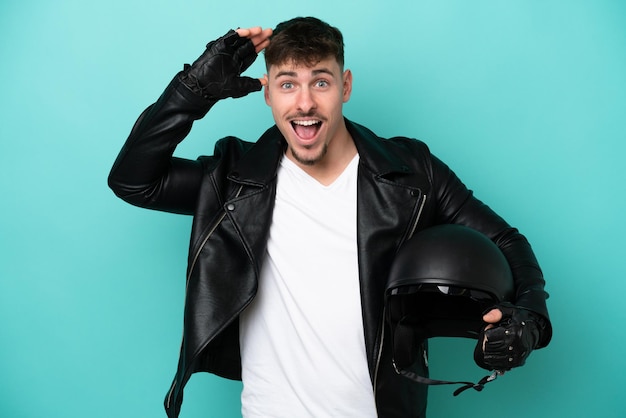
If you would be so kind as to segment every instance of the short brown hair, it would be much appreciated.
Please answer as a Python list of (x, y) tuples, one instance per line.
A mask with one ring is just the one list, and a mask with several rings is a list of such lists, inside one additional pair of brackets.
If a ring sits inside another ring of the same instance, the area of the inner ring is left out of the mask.
[(338, 29), (314, 17), (298, 17), (278, 24), (271, 37), (269, 46), (265, 50), (265, 58), (267, 70), (272, 65), (279, 65), (291, 61), (295, 63), (311, 66), (324, 59), (331, 57), (335, 58), (339, 65), (343, 70), (344, 60), (344, 49), (343, 36)]

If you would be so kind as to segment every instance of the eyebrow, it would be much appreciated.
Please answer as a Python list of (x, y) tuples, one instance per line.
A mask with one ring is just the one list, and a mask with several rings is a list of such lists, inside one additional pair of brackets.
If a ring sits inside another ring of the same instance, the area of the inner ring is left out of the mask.
[[(315, 69), (311, 72), (313, 76), (316, 76), (320, 74), (327, 74), (333, 77), (335, 77), (334, 76), (333, 72), (329, 69), (324, 67), (323, 68)], [(297, 72), (284, 70), (279, 72), (275, 75), (275, 79), (283, 76), (290, 77), (297, 77)]]

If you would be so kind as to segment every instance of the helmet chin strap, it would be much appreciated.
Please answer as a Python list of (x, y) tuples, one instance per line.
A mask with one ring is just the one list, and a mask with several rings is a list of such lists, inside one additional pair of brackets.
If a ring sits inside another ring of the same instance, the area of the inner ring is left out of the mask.
[(496, 379), (498, 375), (502, 375), (502, 372), (496, 370), (489, 375), (482, 378), (476, 383), (464, 381), (449, 381), (432, 379), (421, 376), (416, 373), (398, 368), (394, 361), (393, 365), (396, 372), (397, 373), (415, 382), (423, 384), (434, 385), (438, 385), (459, 384), (463, 385), (454, 391), (452, 395), (456, 396), (468, 389), (473, 389), (479, 392), (483, 390), (484, 385)]
[[(415, 341), (423, 340), (427, 337), (414, 326), (405, 324), (407, 317), (405, 316), (398, 321), (391, 329), (394, 355), (392, 362), (394, 369), (396, 373), (418, 383), (430, 385), (441, 385), (460, 384), (461, 386), (453, 392), (454, 397), (469, 389), (473, 389), (479, 392), (483, 390), (484, 386), (504, 373), (498, 370), (494, 370), (491, 374), (484, 377), (475, 383), (466, 381), (451, 381), (431, 379), (420, 375), (414, 372), (406, 370), (398, 364), (407, 365), (413, 364), (416, 361), (415, 356)], [(424, 350), (423, 354), (426, 355)]]

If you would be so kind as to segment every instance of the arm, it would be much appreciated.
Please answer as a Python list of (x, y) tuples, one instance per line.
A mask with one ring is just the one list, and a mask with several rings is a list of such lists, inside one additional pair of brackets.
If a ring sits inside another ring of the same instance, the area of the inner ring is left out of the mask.
[(258, 52), (267, 45), (271, 31), (258, 28), (233, 30), (219, 39), (208, 44), (205, 52), (191, 65), (187, 65), (171, 82), (157, 101), (140, 115), (116, 160), (109, 175), (108, 184), (117, 196), (130, 203), (138, 206), (177, 213), (192, 214), (195, 207), (196, 198), (202, 177), (202, 168), (199, 162), (173, 157), (174, 149), (188, 135), (194, 121), (201, 119), (218, 100), (228, 97), (240, 97), (261, 89), (263, 80), (239, 76), (255, 60)]
[[(488, 344), (488, 349), (494, 349), (483, 358), (484, 352), (483, 338), (479, 339), (476, 355), (477, 363), (483, 367), (503, 370), (524, 364), (525, 359), (533, 349), (544, 347), (549, 343), (552, 333), (546, 302), (548, 295), (544, 289), (545, 283), (542, 272), (530, 245), (525, 237), (487, 206), (474, 197), (472, 193), (445, 164), (433, 157), (433, 180), (438, 203), (437, 212), (441, 215), (437, 222), (462, 224), (482, 232), (496, 243), (508, 260), (513, 275), (515, 287), (515, 299), (508, 304), (503, 304), (485, 315), (484, 320), (491, 325), (487, 325), (484, 331), (493, 344)], [(505, 344), (501, 340), (510, 334), (503, 328), (505, 322), (516, 339)], [(492, 360), (497, 360), (497, 367), (490, 367)], [(510, 353), (514, 349), (516, 356), (512, 361)]]

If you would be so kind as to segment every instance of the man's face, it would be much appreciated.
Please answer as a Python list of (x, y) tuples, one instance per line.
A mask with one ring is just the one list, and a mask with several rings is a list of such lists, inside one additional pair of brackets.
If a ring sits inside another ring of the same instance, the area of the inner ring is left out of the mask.
[(333, 150), (333, 142), (338, 143), (347, 138), (342, 111), (343, 104), (349, 100), (352, 86), (352, 76), (349, 69), (342, 73), (340, 66), (334, 58), (327, 58), (310, 67), (305, 65), (291, 62), (271, 66), (268, 71), (265, 98), (266, 102), (271, 108), (275, 122), (288, 144), (287, 156), (298, 163), (309, 166), (322, 162), (329, 151)]

